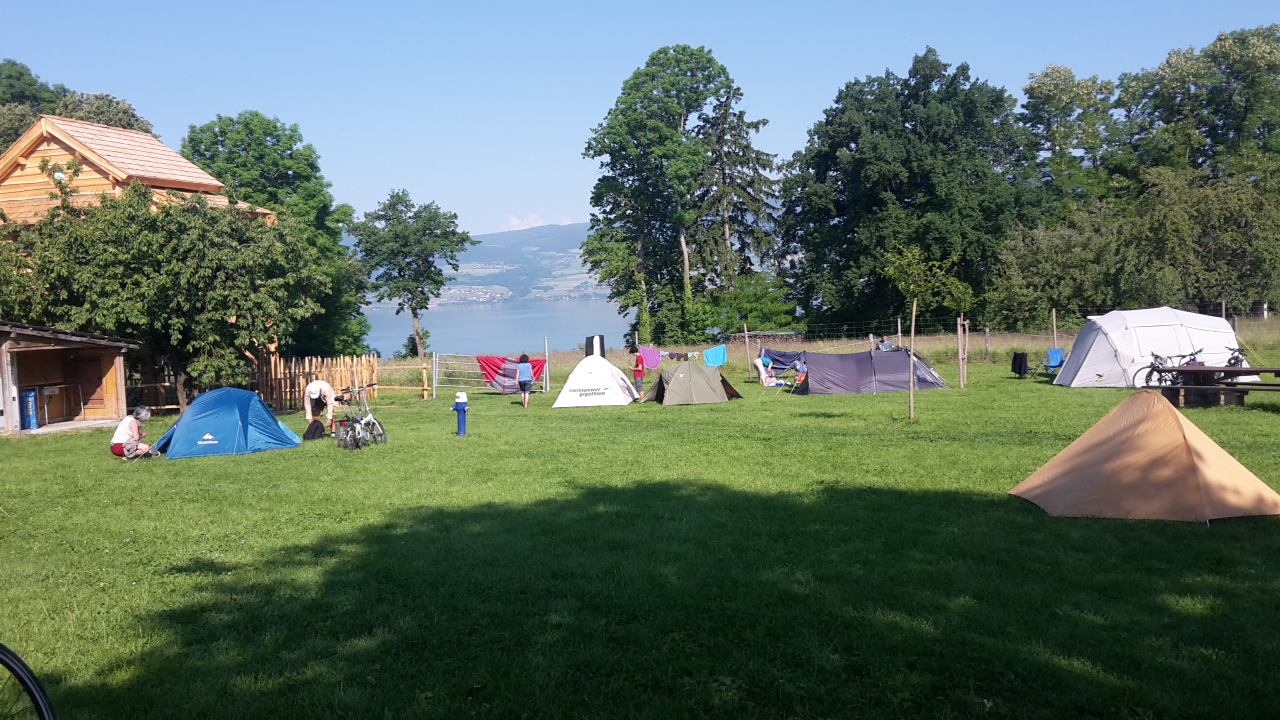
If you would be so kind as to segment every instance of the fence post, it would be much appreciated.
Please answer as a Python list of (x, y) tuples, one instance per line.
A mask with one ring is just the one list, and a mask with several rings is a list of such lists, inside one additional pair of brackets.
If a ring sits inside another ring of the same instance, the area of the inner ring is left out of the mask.
[(914, 351), (915, 331), (915, 326), (918, 298), (914, 298), (913, 301), (911, 321), (910, 365), (909, 380), (909, 418), (913, 420), (915, 416), (914, 407), (915, 377), (915, 355)]
[(1221, 304), (1221, 315), (1222, 319), (1226, 319), (1226, 301), (1222, 299)]
[(967, 384), (967, 369), (969, 353), (970, 325), (970, 320), (965, 318), (963, 322), (964, 336), (964, 364), (965, 380)]
[(959, 372), (959, 378), (960, 388), (964, 389), (965, 385), (964, 364), (963, 322), (962, 317), (956, 317), (956, 324), (957, 348), (957, 361)]
[(1059, 347), (1058, 338), (1056, 316), (1056, 308), (1051, 309), (1052, 327), (1052, 337), (1053, 343), (1052, 347), (1056, 349)]
[(550, 380), (549, 346), (548, 337), (544, 336), (544, 360), (545, 360), (543, 377), (544, 393), (549, 393), (551, 389)]
[(437, 397), (438, 377), (438, 358), (437, 354), (434, 350), (432, 353), (432, 369), (431, 392), (431, 397), (433, 398)]
[(744, 322), (743, 327), (744, 346), (747, 362), (748, 377), (749, 381), (752, 377), (754, 368), (752, 361), (749, 339), (748, 326)]
[(897, 318), (897, 346), (900, 347), (902, 346), (902, 319), (899, 315)]
[(991, 337), (990, 328), (984, 328), (984, 357), (987, 363), (991, 361)]

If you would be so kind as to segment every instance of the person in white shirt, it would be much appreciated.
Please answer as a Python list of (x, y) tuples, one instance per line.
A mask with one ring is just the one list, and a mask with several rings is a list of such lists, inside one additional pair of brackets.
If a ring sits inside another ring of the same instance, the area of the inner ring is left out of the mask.
[(322, 409), (326, 415), (326, 425), (330, 431), (334, 432), (334, 410), (336, 395), (334, 388), (328, 382), (321, 380), (315, 380), (308, 384), (305, 391), (306, 397), (304, 401), (306, 414), (306, 420), (308, 425), (319, 415)]
[(148, 407), (144, 405), (135, 408), (133, 413), (121, 420), (112, 437), (109, 450), (115, 455), (123, 458), (130, 459), (148, 455), (159, 455), (149, 444), (141, 443), (140, 439), (147, 434), (141, 429), (141, 423), (149, 420), (151, 414)]

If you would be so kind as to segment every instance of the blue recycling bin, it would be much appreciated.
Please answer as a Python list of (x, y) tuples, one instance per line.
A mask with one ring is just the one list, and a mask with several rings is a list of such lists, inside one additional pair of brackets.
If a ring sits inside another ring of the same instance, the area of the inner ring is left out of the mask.
[(37, 404), (38, 390), (24, 390), (20, 392), (20, 425), (22, 430), (33, 430), (39, 427)]

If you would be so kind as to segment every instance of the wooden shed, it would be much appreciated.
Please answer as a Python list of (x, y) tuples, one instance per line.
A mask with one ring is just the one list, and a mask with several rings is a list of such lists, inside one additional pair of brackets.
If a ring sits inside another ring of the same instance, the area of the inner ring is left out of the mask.
[[(148, 133), (55, 116), (41, 115), (38, 121), (0, 157), (0, 208), (8, 218), (11, 227), (40, 220), (58, 201), (50, 197), (57, 187), (40, 168), (43, 159), (51, 164), (64, 166), (74, 158), (81, 163), (81, 173), (71, 184), (76, 190), (71, 202), (79, 205), (95, 203), (103, 195), (119, 197), (135, 180), (152, 190), (156, 203), (171, 202), (175, 199), (201, 195), (213, 206), (227, 207), (229, 198), (217, 194), (225, 188), (223, 184)], [(274, 223), (274, 215), (269, 211), (249, 205), (242, 206)]]
[(21, 429), (21, 402), (34, 400), (39, 425), (89, 421), (118, 421), (126, 415), (124, 354), (140, 345), (132, 341), (88, 333), (0, 321), (0, 433), (14, 433)]

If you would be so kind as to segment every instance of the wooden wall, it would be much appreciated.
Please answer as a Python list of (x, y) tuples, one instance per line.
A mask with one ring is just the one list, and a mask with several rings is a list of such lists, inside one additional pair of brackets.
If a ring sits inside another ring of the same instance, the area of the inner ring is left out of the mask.
[(36, 386), (59, 386), (57, 395), (41, 395), (38, 402), (47, 409), (50, 420), (65, 419), (86, 420), (123, 418), (123, 364), (118, 353), (111, 350), (98, 350), (62, 348), (46, 350), (29, 350), (13, 353), (17, 360), (17, 378), (20, 391)]
[[(5, 202), (24, 200), (47, 200), (50, 193), (56, 190), (51, 180), (40, 170), (41, 159), (48, 158), (50, 163), (66, 165), (74, 156), (74, 150), (55, 138), (46, 137), (37, 147), (23, 156), (11, 172), (0, 178), (0, 208)], [(96, 195), (101, 193), (118, 194), (121, 188), (110, 178), (104, 170), (82, 158), (82, 170), (80, 175), (72, 184), (78, 195)]]

